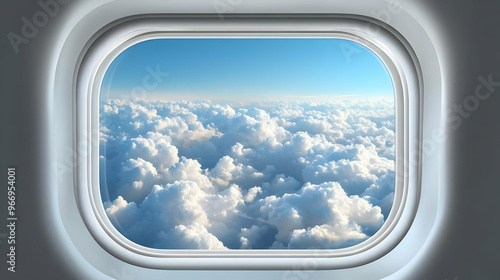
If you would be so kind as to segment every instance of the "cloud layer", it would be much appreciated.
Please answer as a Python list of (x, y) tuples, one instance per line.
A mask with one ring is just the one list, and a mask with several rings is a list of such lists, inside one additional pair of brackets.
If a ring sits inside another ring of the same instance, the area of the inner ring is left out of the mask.
[(228, 104), (205, 101), (191, 102), (132, 101), (108, 100), (100, 103), (100, 151), (101, 193), (106, 212), (113, 225), (127, 238), (141, 245), (154, 248), (177, 249), (279, 249), (343, 248), (364, 241), (379, 229), (390, 211), (394, 195), (394, 104), (386, 99), (359, 100), (346, 99), (326, 102), (302, 102), (247, 104)]

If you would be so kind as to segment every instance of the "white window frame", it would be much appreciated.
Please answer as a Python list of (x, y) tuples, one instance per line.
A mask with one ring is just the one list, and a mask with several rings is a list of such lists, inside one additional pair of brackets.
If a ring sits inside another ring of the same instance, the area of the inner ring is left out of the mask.
[[(75, 143), (77, 150), (84, 148), (88, 152), (77, 155), (76, 182), (76, 193), (79, 210), (87, 228), (98, 243), (112, 255), (124, 261), (144, 267), (166, 269), (292, 269), (312, 260), (312, 269), (334, 269), (358, 266), (380, 258), (394, 248), (403, 238), (410, 227), (416, 212), (420, 195), (421, 167), (420, 160), (422, 88), (418, 62), (410, 47), (401, 36), (369, 19), (357, 17), (326, 15), (319, 16), (269, 15), (227, 15), (222, 22), (217, 15), (159, 15), (125, 19), (105, 28), (95, 36), (81, 55), (76, 78), (75, 98), (76, 116)], [(107, 217), (100, 195), (99, 178), (99, 94), (103, 77), (109, 65), (121, 52), (136, 43), (156, 38), (338, 38), (352, 40), (372, 50), (386, 65), (394, 84), (396, 113), (395, 144), (396, 179), (395, 196), (392, 210), (380, 230), (364, 242), (347, 248), (314, 250), (188, 250), (153, 249), (136, 244), (119, 233)]]

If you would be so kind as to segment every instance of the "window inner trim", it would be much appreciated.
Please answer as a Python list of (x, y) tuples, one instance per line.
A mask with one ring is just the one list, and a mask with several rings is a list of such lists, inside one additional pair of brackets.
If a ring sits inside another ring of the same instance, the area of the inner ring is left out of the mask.
[[(197, 258), (187, 269), (207, 269), (206, 264), (197, 265), (200, 259), (224, 259), (223, 263), (213, 264), (212, 269), (224, 269), (233, 268), (229, 259), (241, 259), (237, 264), (245, 269), (261, 269), (265, 267), (290, 268), (299, 260), (312, 257), (319, 262), (318, 267), (332, 268), (358, 265), (379, 257), (399, 243), (411, 224), (418, 202), (420, 165), (418, 152), (417, 164), (410, 162), (409, 154), (418, 151), (420, 96), (419, 91), (418, 66), (407, 47), (392, 33), (370, 21), (343, 17), (305, 17), (297, 23), (293, 17), (266, 17), (232, 16), (222, 22), (215, 16), (198, 17), (194, 18), (178, 16), (160, 16), (125, 21), (101, 33), (82, 55), (77, 80), (76, 96), (77, 146), (86, 145), (88, 157), (78, 156), (79, 168), (78, 167), (77, 197), (80, 213), (94, 238), (109, 252), (117, 257), (148, 267), (170, 268), (173, 259)], [(112, 61), (124, 50), (136, 43), (157, 38), (336, 38), (354, 41), (373, 51), (384, 63), (393, 81), (395, 93), (395, 142), (396, 182), (393, 208), (380, 229), (365, 241), (353, 246), (339, 249), (303, 250), (255, 250), (192, 250), (154, 249), (138, 245), (121, 235), (108, 219), (100, 197), (99, 176), (99, 133), (99, 95), (102, 79)], [(274, 259), (275, 266), (264, 261), (269, 258)], [(241, 258), (249, 259), (248, 263), (242, 262)], [(380, 244), (390, 244), (383, 249)], [(286, 258), (286, 262), (276, 260)], [(351, 260), (355, 255), (358, 261)]]

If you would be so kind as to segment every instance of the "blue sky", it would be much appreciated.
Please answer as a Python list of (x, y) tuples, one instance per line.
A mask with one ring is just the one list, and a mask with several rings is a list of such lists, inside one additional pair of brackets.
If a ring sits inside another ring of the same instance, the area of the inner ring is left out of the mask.
[(171, 100), (187, 99), (191, 100), (217, 98), (230, 100), (253, 99), (259, 100), (264, 98), (275, 99), (294, 97), (352, 95), (393, 97), (393, 87), (391, 79), (385, 67), (377, 56), (368, 49), (354, 42), (342, 39), (311, 39), (307, 38), (269, 39), (234, 39), (195, 39), (184, 38), (180, 39), (156, 39), (139, 43), (122, 52), (113, 62), (106, 73), (102, 85), (101, 98), (122, 98), (138, 87), (144, 89), (144, 78), (150, 75), (147, 69), (156, 69), (169, 75), (156, 80), (151, 77), (148, 82), (147, 98)]

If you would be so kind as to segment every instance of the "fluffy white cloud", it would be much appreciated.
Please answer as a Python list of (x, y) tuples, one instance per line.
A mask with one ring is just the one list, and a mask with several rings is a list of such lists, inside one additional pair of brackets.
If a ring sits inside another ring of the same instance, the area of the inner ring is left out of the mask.
[(243, 187), (251, 187), (256, 185), (260, 183), (264, 178), (264, 174), (260, 172), (251, 166), (240, 164), (242, 163), (235, 164), (234, 159), (228, 156), (223, 156), (219, 161), (213, 169), (209, 173), (212, 183), (216, 186), (221, 189), (225, 189), (230, 183), (235, 183)]
[(370, 237), (380, 228), (391, 209), (394, 197), (394, 106), (392, 101), (382, 99), (317, 102), (294, 102), (238, 105), (216, 104), (206, 101), (192, 102), (130, 101), (110, 100), (100, 103), (100, 153), (101, 191), (107, 215), (119, 231), (132, 241), (142, 245), (157, 248), (254, 249), (277, 248), (340, 248), (356, 244)]
[(299, 181), (292, 177), (288, 177), (283, 174), (279, 174), (270, 182), (264, 182), (261, 187), (266, 190), (266, 194), (270, 195), (281, 196), (286, 193), (294, 193), (300, 188), (301, 184)]
[(116, 192), (121, 195), (128, 201), (140, 202), (150, 193), (153, 186), (158, 181), (159, 177), (157, 170), (153, 165), (153, 164), (141, 158), (130, 159), (122, 163), (122, 165), (118, 173), (118, 178), (120, 178), (118, 185), (119, 187)]
[(250, 189), (249, 189), (245, 197), (245, 201), (250, 203), (250, 202), (254, 201), (254, 200), (257, 196), (258, 195), (262, 193), (262, 188), (260, 187), (254, 187)]
[(165, 249), (197, 249), (201, 248), (206, 249), (217, 249), (222, 250), (227, 249), (221, 241), (220, 241), (203, 226), (198, 224), (190, 225), (189, 226), (179, 225), (175, 227), (167, 233), (163, 231), (158, 234), (158, 242), (154, 244), (154, 248)]
[(240, 238), (241, 245), (240, 249), (262, 249), (254, 246), (259, 246), (263, 237), (265, 236), (269, 229), (268, 226), (263, 225), (265, 226), (260, 227), (255, 225), (253, 225), (249, 228), (243, 228), (241, 229), (241, 233), (239, 234)]
[[(313, 242), (318, 241), (321, 245), (325, 237), (324, 233), (326, 229), (331, 232), (329, 246), (324, 248), (334, 248), (341, 247), (344, 241), (348, 242), (352, 239), (359, 239), (366, 238), (365, 232), (372, 234), (382, 225), (384, 218), (379, 207), (372, 205), (367, 201), (357, 196), (348, 196), (339, 184), (335, 182), (330, 182), (319, 185), (305, 184), (298, 193), (284, 195), (280, 197), (271, 196), (261, 201), (262, 205), (260, 211), (269, 223), (279, 229), (275, 239), (283, 244), (288, 244), (288, 248), (306, 248)], [(304, 236), (308, 236), (309, 240), (305, 244), (298, 241), (304, 241)], [(319, 237), (316, 241), (314, 236)]]

